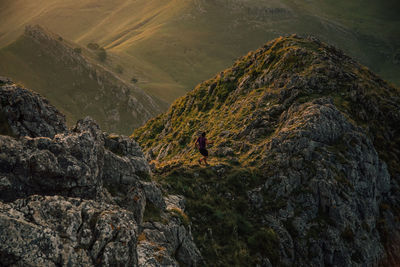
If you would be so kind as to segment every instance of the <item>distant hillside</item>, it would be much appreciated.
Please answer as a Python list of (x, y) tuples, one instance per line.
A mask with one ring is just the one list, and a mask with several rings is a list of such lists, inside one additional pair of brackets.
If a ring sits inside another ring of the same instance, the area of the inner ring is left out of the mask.
[(63, 36), (84, 46), (92, 42), (98, 43), (110, 52), (118, 55), (119, 63), (125, 70), (120, 76), (128, 82), (133, 78), (138, 79), (138, 85), (164, 100), (171, 102), (211, 75), (228, 67), (238, 57), (250, 50), (255, 49), (267, 41), (282, 35), (295, 33), (303, 35), (311, 34), (340, 48), (366, 65), (389, 81), (399, 84), (400, 63), (400, 20), (398, 14), (399, 2), (392, 0), (353, 0), (324, 1), (282, 0), (263, 1), (219, 0), (214, 1), (204, 0), (140, 0), (136, 1), (124, 0), (106, 1), (88, 0), (80, 1), (42, 0), (31, 2), (20, 0), (4, 0), (0, 12), (0, 47), (8, 44), (16, 39), (22, 32), (24, 25), (38, 23)]
[[(230, 68), (207, 80), (173, 103), (168, 111), (151, 120), (132, 134), (154, 165), (155, 179), (171, 192), (184, 195), (188, 202), (188, 215), (192, 222), (195, 239), (209, 266), (396, 266), (400, 260), (400, 225), (398, 219), (400, 215), (400, 169), (398, 163), (400, 159), (400, 90), (391, 86), (366, 68), (333, 47), (312, 38), (305, 39), (292, 36), (278, 38), (241, 58)], [(194, 142), (201, 131), (207, 132), (207, 137), (215, 143), (210, 148), (210, 166), (199, 166), (200, 155), (194, 146)]]
[(0, 50), (0, 72), (3, 76), (7, 76), (38, 92), (46, 97), (67, 115), (67, 120), (70, 125), (83, 116), (89, 115), (96, 119), (101, 126), (108, 131), (128, 133), (149, 119), (163, 110), (164, 103), (149, 96), (136, 86), (124, 82), (113, 73), (100, 64), (97, 52), (93, 52), (70, 42), (57, 35), (51, 33), (38, 26), (28, 26), (23, 34), (16, 41)]

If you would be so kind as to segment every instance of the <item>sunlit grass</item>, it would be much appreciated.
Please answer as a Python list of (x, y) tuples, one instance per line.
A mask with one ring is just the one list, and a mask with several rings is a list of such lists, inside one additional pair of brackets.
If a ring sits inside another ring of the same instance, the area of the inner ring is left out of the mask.
[(235, 58), (260, 46), (267, 41), (283, 34), (312, 34), (341, 48), (389, 80), (399, 83), (398, 75), (400, 67), (393, 64), (392, 57), (399, 45), (399, 35), (400, 22), (392, 11), (397, 4), (393, 1), (346, 1), (315, 1), (285, 0), (263, 1), (256, 0), (246, 1), (221, 0), (212, 2), (175, 0), (171, 1), (151, 0), (128, 1), (124, 0), (104, 1), (87, 0), (83, 1), (46, 1), (42, 0), (31, 3), (20, 0), (6, 2), (0, 11), (0, 47), (15, 40), (22, 32), (24, 25), (40, 23), (55, 32), (84, 46), (91, 42), (96, 42), (108, 49), (110, 54), (115, 54), (117, 62), (126, 70), (120, 75), (126, 82), (136, 77), (139, 85), (152, 94), (170, 102), (192, 89), (195, 85), (232, 64)]

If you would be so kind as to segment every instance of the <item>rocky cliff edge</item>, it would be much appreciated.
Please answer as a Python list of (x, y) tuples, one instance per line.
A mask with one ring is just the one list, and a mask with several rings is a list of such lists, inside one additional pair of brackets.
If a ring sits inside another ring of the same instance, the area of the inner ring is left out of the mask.
[(1, 124), (0, 143), (0, 252), (1, 264), (6, 266), (160, 266), (197, 265), (201, 257), (192, 237), (190, 225), (185, 218), (183, 197), (163, 194), (158, 185), (150, 181), (150, 169), (138, 144), (130, 138), (102, 132), (96, 122), (88, 117), (78, 121), (72, 129), (67, 129), (64, 116), (40, 96), (15, 84), (6, 78), (0, 78), (0, 120)]

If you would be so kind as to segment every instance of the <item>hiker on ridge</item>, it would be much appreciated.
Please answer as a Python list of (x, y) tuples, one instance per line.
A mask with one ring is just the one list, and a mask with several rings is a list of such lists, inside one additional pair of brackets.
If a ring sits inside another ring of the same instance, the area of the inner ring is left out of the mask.
[(206, 145), (208, 144), (212, 144), (213, 142), (207, 140), (205, 131), (198, 138), (195, 143), (196, 147), (200, 150), (199, 151), (203, 156), (203, 158), (199, 159), (199, 163), (201, 166), (201, 162), (204, 161), (205, 165), (208, 165), (207, 161), (208, 153), (207, 148), (206, 150)]

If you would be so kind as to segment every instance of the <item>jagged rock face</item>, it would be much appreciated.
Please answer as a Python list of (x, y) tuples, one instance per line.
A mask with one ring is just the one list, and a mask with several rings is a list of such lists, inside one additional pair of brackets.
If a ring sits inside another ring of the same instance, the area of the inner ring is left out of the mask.
[(1, 137), (1, 172), (4, 177), (3, 182), (4, 186), (2, 192), (2, 199), (8, 201), (34, 194), (55, 194), (89, 198), (93, 198), (101, 191), (104, 159), (104, 143), (102, 133), (95, 122), (87, 118), (84, 120), (80, 121), (72, 132), (63, 134), (58, 134), (52, 139), (45, 137), (39, 137), (35, 138), (23, 137), (18, 140), (11, 138)]
[(89, 200), (82, 200), (74, 198), (66, 198), (59, 196), (37, 196), (21, 199), (9, 204), (1, 203), (1, 211), (0, 220), (1, 228), (0, 232), (2, 263), (6, 266), (14, 265), (37, 266), (82, 265), (88, 266), (100, 264), (107, 266), (114, 265), (132, 266), (137, 265), (136, 246), (139, 227), (132, 213), (119, 207)]
[[(175, 102), (168, 112), (152, 120), (133, 134), (143, 146), (147, 157), (156, 161), (159, 167), (160, 181), (182, 171), (187, 176), (189, 171), (184, 166), (194, 169), (193, 178), (199, 175), (196, 165), (199, 156), (191, 144), (202, 130), (215, 143), (209, 150), (217, 170), (206, 174), (205, 181), (212, 180), (214, 188), (222, 187), (227, 180), (246, 189), (246, 194), (238, 193), (227, 186), (215, 195), (215, 200), (227, 198), (235, 204), (235, 199), (245, 198), (250, 211), (245, 219), (256, 228), (267, 229), (263, 234), (268, 244), (260, 250), (249, 243), (257, 239), (257, 229), (250, 233), (242, 233), (239, 239), (245, 242), (255, 264), (265, 265), (322, 266), (373, 266), (384, 263), (394, 267), (400, 260), (398, 256), (400, 223), (394, 221), (400, 215), (399, 194), (400, 171), (398, 164), (400, 157), (400, 92), (338, 50), (313, 38), (306, 39), (293, 36), (277, 39), (240, 59), (230, 68), (197, 86), (194, 90)], [(251, 171), (257, 168), (259, 184), (249, 186), (248, 178), (244, 176), (233, 180), (231, 174), (238, 169)], [(192, 188), (190, 184), (181, 185), (170, 182), (173, 190), (191, 195), (194, 190), (204, 191), (203, 186)], [(201, 211), (201, 205), (194, 200), (192, 210)], [(194, 233), (207, 242), (214, 242), (213, 238), (203, 238), (204, 233)], [(229, 263), (229, 258), (238, 254), (240, 249), (224, 259)], [(221, 246), (225, 244), (222, 239), (215, 243)], [(194, 229), (205, 229), (200, 225), (194, 225)], [(238, 222), (233, 229), (241, 228)], [(232, 235), (238, 234), (233, 230)]]
[[(344, 266), (363, 263), (369, 266), (377, 265), (385, 253), (377, 227), (377, 220), (381, 203), (390, 190), (390, 176), (386, 165), (379, 157), (369, 137), (359, 128), (355, 126), (339, 112), (329, 99), (320, 99), (312, 102), (293, 107), (282, 115), (283, 127), (265, 146), (263, 156), (264, 168), (269, 175), (264, 185), (249, 192), (252, 208), (263, 216), (259, 219), (264, 221), (265, 225), (271, 226), (280, 237), (281, 243), (281, 253), (287, 264), (306, 265), (310, 263), (315, 265)], [(267, 195), (277, 202), (284, 203), (277, 214), (265, 212)], [(290, 232), (283, 226), (291, 224)]]
[(22, 136), (36, 137), (40, 136), (53, 138), (55, 134), (65, 132), (67, 129), (65, 122), (65, 116), (60, 113), (54, 107), (50, 105), (48, 101), (37, 94), (28, 91), (19, 87), (6, 78), (0, 77), (0, 96), (1, 110), (7, 119), (15, 135)]
[[(155, 222), (142, 224), (144, 228), (138, 245), (137, 251), (139, 256), (139, 260), (138, 264), (141, 266), (193, 266), (193, 259), (199, 259), (200, 253), (194, 243), (190, 233), (190, 228), (188, 229), (183, 225), (179, 225), (179, 220), (175, 216), (170, 222), (166, 224)], [(168, 196), (163, 199), (162, 202), (168, 212), (176, 215), (184, 210), (183, 198), (178, 196)], [(169, 255), (173, 254), (175, 254), (179, 260), (177, 264)]]
[[(10, 103), (13, 110), (26, 112), (30, 109), (36, 124), (46, 126), (35, 131), (34, 124), (29, 124), (30, 120), (24, 121), (24, 116), (13, 117), (7, 112), (8, 120), (13, 129), (20, 138), (0, 135), (0, 230), (0, 250), (1, 264), (7, 266), (57, 266), (61, 265), (110, 266), (161, 266), (164, 261), (177, 266), (179, 261), (189, 265), (196, 265), (201, 257), (191, 235), (190, 226), (168, 212), (162, 191), (156, 183), (149, 181), (150, 169), (138, 144), (131, 138), (104, 133), (94, 121), (88, 117), (77, 122), (74, 128), (67, 130), (61, 114), (38, 95), (12, 85), (5, 95), (11, 100), (2, 102), (1, 109), (7, 111)], [(151, 230), (154, 236), (166, 235), (163, 239), (152, 238), (151, 246), (138, 245), (140, 235), (156, 223), (159, 228)], [(163, 254), (162, 262), (153, 247), (169, 247)], [(146, 218), (149, 208), (159, 216)], [(23, 135), (27, 130), (32, 137)], [(17, 104), (28, 103), (22, 108)], [(11, 101), (19, 97), (19, 101)]]

